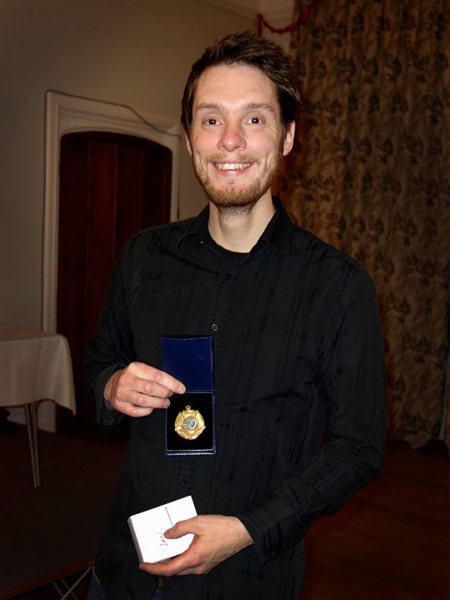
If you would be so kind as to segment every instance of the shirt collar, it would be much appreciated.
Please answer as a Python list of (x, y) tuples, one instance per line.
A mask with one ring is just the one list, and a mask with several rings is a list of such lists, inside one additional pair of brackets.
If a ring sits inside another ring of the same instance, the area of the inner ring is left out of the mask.
[[(295, 256), (292, 244), (292, 235), (295, 227), (291, 221), (280, 201), (276, 196), (272, 197), (275, 208), (275, 213), (255, 246), (253, 250), (262, 243), (268, 244), (276, 250), (284, 254), (291, 256)], [(206, 206), (196, 218), (191, 221), (189, 226), (180, 238), (178, 243), (180, 248), (189, 238), (196, 237), (202, 242), (206, 242), (208, 235), (209, 206)]]

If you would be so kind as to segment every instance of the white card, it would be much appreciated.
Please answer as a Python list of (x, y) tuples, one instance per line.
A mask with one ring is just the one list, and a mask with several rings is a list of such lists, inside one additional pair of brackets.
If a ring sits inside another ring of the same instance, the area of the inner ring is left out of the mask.
[(187, 550), (193, 539), (193, 534), (187, 534), (177, 539), (168, 539), (164, 537), (164, 532), (178, 522), (198, 515), (191, 496), (186, 497), (128, 517), (128, 522), (140, 561), (154, 563), (176, 556)]

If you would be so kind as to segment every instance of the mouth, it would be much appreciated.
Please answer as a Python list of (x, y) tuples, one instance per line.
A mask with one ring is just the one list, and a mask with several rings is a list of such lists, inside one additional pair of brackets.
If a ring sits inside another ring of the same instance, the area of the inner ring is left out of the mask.
[(253, 162), (244, 162), (240, 161), (236, 162), (228, 162), (212, 161), (213, 166), (219, 171), (224, 172), (231, 173), (244, 172), (252, 166)]
[(231, 163), (225, 162), (215, 162), (214, 164), (218, 169), (223, 170), (241, 170), (247, 168), (251, 166), (251, 163), (249, 162), (244, 163), (240, 162), (235, 162)]

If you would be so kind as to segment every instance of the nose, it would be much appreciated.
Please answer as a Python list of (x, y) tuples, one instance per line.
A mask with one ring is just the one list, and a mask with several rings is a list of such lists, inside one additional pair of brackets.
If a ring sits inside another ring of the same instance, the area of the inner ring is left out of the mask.
[(231, 152), (237, 149), (241, 149), (245, 148), (246, 144), (245, 136), (239, 123), (227, 122), (221, 135), (219, 139), (218, 144), (219, 149), (223, 149), (229, 152)]

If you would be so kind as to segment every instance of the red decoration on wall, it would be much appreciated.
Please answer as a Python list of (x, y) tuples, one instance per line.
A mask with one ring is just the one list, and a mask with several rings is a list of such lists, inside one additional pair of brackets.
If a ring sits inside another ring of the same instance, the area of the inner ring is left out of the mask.
[(269, 24), (261, 13), (257, 14), (258, 26), (258, 35), (262, 35), (262, 30), (265, 26), (270, 32), (274, 33), (281, 34), (289, 32), (293, 32), (299, 25), (303, 25), (309, 20), (312, 10), (321, 0), (311, 0), (310, 4), (301, 12), (296, 20), (288, 25), (282, 28), (275, 28)]

